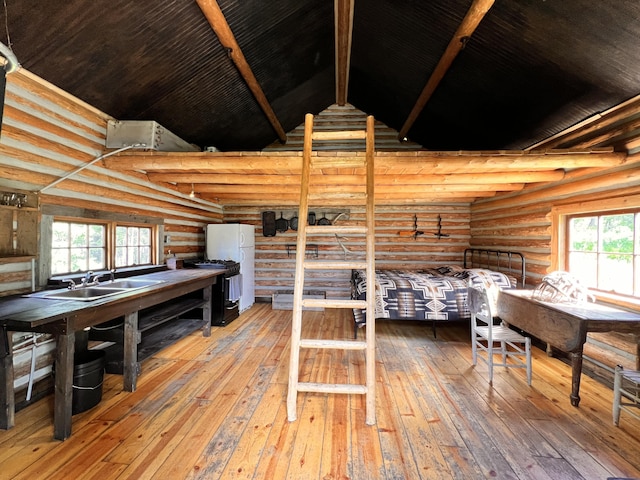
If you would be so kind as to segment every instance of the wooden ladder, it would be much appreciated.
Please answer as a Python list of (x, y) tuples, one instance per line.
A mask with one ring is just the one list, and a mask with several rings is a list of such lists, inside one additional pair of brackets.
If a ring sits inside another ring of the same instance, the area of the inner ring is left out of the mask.
[[(339, 270), (362, 269), (366, 270), (367, 286), (375, 286), (374, 174), (374, 116), (367, 116), (366, 130), (353, 130), (333, 132), (313, 132), (313, 114), (306, 114), (305, 123), (300, 203), (298, 217), (299, 221), (296, 250), (296, 266), (294, 290), (291, 348), (287, 408), (289, 421), (295, 421), (297, 417), (297, 392), (317, 392), (347, 394), (364, 394), (366, 398), (366, 424), (372, 425), (376, 424), (375, 404), (375, 288), (371, 287), (365, 300), (321, 299), (303, 298), (305, 275), (306, 270)], [(311, 195), (309, 186), (311, 168), (321, 163), (324, 157), (312, 157), (313, 141), (356, 139), (366, 139), (366, 152), (363, 163), (366, 168), (366, 191), (360, 195), (362, 202), (366, 207), (366, 226), (307, 225), (309, 201), (316, 203), (331, 198), (331, 194), (318, 193)], [(360, 350), (365, 351), (366, 377), (366, 384), (338, 384), (299, 382), (299, 361), (301, 348)], [(366, 312), (366, 332), (365, 341), (301, 338), (303, 307), (342, 308), (363, 308)], [(356, 261), (347, 259), (334, 261), (306, 260), (307, 234), (333, 234), (337, 236), (345, 234), (364, 234), (366, 239), (365, 260)]]

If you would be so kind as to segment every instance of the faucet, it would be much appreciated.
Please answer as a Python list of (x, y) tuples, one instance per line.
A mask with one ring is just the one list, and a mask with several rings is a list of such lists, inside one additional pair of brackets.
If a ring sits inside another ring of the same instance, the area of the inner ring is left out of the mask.
[(60, 281), (62, 282), (66, 282), (68, 283), (67, 288), (70, 290), (75, 290), (77, 286), (76, 285), (73, 279), (67, 279), (65, 278)]
[(94, 272), (92, 271), (88, 271), (83, 277), (81, 281), (81, 286), (84, 287), (88, 286), (90, 282), (91, 274), (92, 276)]
[(113, 282), (114, 282), (115, 278), (116, 268), (114, 268), (110, 270), (110, 281)]

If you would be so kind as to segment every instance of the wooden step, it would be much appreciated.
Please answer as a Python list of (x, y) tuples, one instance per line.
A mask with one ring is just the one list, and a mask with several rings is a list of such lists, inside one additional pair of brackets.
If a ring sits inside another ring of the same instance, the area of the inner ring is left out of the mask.
[(342, 131), (316, 131), (312, 133), (312, 140), (325, 141), (343, 140), (358, 139), (366, 139), (366, 130), (344, 130)]
[(302, 392), (334, 393), (353, 394), (367, 394), (367, 389), (365, 385), (345, 384), (328, 384), (304, 382), (300, 382), (298, 385), (297, 391)]
[(367, 307), (367, 302), (363, 300), (336, 299), (302, 298), (302, 306), (309, 308), (347, 308), (351, 309), (355, 308), (364, 309)]
[(300, 347), (303, 348), (337, 349), (344, 350), (364, 350), (366, 347), (366, 341), (341, 340), (321, 339), (300, 339)]
[(336, 225), (314, 225), (306, 227), (306, 231), (308, 235), (317, 234), (323, 234), (327, 233), (334, 234), (367, 234), (367, 226), (358, 226)]
[(314, 270), (338, 270), (361, 269), (365, 269), (367, 266), (367, 262), (362, 260), (335, 260), (331, 261), (321, 260), (305, 260), (303, 264), (305, 269)]

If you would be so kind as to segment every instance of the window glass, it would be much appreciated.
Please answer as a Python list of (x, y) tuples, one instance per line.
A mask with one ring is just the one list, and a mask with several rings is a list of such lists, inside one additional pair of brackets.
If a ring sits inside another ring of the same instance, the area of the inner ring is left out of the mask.
[(150, 227), (126, 226), (116, 226), (116, 244), (115, 267), (131, 266), (149, 264), (152, 262), (151, 253), (151, 242), (152, 236)]
[(640, 261), (638, 257), (640, 253), (638, 227), (640, 223), (638, 211), (621, 213), (568, 217), (568, 270), (576, 276), (586, 285), (591, 288), (623, 295), (640, 296), (640, 282), (638, 278)]
[(52, 274), (60, 274), (102, 269), (106, 268), (106, 226), (99, 224), (91, 224), (75, 222), (54, 221), (52, 231)]
[[(52, 234), (51, 274), (56, 275), (70, 273), (103, 270), (114, 267), (123, 267), (149, 264), (153, 263), (153, 228), (148, 226), (118, 225), (111, 223), (87, 223), (80, 221), (72, 221), (54, 220)], [(109, 250), (109, 238), (114, 238), (115, 245)]]

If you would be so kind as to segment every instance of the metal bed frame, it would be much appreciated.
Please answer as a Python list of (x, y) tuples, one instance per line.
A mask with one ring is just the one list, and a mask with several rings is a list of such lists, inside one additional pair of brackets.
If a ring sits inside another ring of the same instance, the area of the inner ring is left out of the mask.
[(525, 289), (526, 281), (526, 261), (522, 253), (516, 252), (475, 248), (467, 248), (464, 252), (463, 268), (484, 268), (501, 272), (506, 274), (510, 274), (516, 277), (520, 276), (520, 287)]

